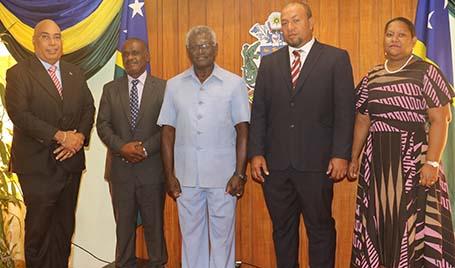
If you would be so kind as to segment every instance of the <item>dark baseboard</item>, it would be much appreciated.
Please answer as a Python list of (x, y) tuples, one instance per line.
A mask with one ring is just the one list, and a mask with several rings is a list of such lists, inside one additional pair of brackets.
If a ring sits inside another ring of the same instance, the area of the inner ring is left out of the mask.
[[(146, 261), (147, 260), (139, 259), (138, 258), (137, 264), (137, 268), (141, 268), (145, 267)], [(113, 263), (115, 262), (111, 263), (107, 265), (102, 267), (103, 268), (115, 268), (115, 263)]]
[[(137, 264), (137, 268), (144, 268), (146, 263), (146, 260), (142, 259), (138, 259)], [(102, 267), (103, 268), (115, 268), (115, 264), (114, 262)], [(235, 266), (235, 268), (243, 267), (242, 266), (242, 262), (240, 261), (236, 261)]]

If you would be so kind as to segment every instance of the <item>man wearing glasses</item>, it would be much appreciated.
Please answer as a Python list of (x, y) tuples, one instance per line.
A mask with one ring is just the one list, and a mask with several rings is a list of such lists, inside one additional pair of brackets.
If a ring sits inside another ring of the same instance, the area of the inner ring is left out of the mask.
[(61, 28), (52, 20), (43, 20), (36, 25), (33, 37), (33, 43), (36, 56), (18, 63), (7, 71), (6, 80), (6, 107), (8, 114), (14, 125), (11, 159), (12, 172), (17, 173), (27, 209), (25, 221), (25, 255), (27, 267), (32, 268), (38, 267), (55, 268), (68, 267), (68, 259), (71, 249), (71, 241), (75, 224), (75, 210), (79, 188), (81, 174), (85, 167), (85, 158), (83, 146), (88, 146), (90, 132), (93, 124), (95, 109), (92, 96), (82, 72), (77, 66), (60, 60), (62, 52)]
[(240, 77), (221, 68), (214, 63), (218, 48), (214, 31), (206, 26), (196, 26), (187, 33), (187, 54), (193, 66), (187, 70), (168, 81), (158, 123), (162, 127), (161, 148), (168, 193), (177, 202), (180, 227), (182, 234), (182, 267), (235, 267), (235, 212), (236, 200), (242, 196), (245, 182), (246, 150), (250, 113), (246, 85)]

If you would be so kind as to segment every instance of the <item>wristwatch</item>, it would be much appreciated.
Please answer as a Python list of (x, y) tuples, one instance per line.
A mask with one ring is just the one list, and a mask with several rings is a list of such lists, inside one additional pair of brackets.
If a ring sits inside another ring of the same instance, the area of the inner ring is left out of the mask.
[(246, 179), (246, 175), (238, 173), (239, 172), (234, 172), (233, 174), (234, 176), (238, 176), (242, 181), (246, 181), (247, 177)]
[(435, 161), (430, 161), (428, 160), (424, 163), (427, 164), (433, 167), (438, 168), (440, 166), (439, 162)]

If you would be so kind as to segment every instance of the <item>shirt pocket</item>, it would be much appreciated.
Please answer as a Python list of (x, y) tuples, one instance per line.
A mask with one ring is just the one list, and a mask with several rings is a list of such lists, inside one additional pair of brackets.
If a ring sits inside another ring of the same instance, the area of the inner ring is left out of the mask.
[(216, 148), (223, 148), (230, 147), (233, 143), (233, 141), (235, 145), (235, 129), (233, 125), (232, 118), (231, 103), (229, 99), (223, 96), (219, 97), (212, 96), (208, 98), (209, 102), (208, 109), (206, 114), (208, 117), (206, 123), (205, 129), (210, 132), (213, 136), (213, 146)]

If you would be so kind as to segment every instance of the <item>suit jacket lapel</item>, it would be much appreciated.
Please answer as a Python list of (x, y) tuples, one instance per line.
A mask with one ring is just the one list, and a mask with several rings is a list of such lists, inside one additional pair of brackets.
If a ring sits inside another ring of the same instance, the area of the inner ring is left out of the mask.
[(139, 125), (141, 119), (147, 108), (148, 104), (150, 104), (155, 95), (155, 91), (153, 89), (153, 82), (151, 76), (147, 74), (144, 86), (142, 93), (142, 96), (140, 102), (140, 106), (136, 125)]
[(292, 94), (293, 88), (292, 90), (291, 72), (290, 63), (289, 52), (289, 48), (287, 45), (275, 53), (281, 53), (281, 55), (277, 57), (278, 61), (277, 65), (281, 71), (282, 77), (283, 75), (283, 80), (285, 83), (289, 92)]
[(122, 108), (128, 120), (128, 125), (130, 128), (131, 124), (131, 116), (129, 94), (129, 87), (127, 75), (125, 75), (122, 79), (119, 90), (120, 100)]
[(30, 73), (38, 82), (41, 86), (57, 103), (62, 104), (62, 100), (58, 92), (47, 71), (37, 57), (33, 57), (30, 61)]
[(304, 83), (318, 61), (318, 59), (322, 52), (322, 47), (318, 41), (315, 41), (309, 53), (301, 70), (299, 77), (297, 81), (296, 87), (294, 91), (294, 95), (295, 94), (302, 90)]
[(79, 92), (75, 90), (73, 89), (75, 89), (74, 85), (76, 85), (80, 83), (80, 82), (74, 80), (73, 74), (69, 69), (65, 62), (60, 61), (60, 70), (62, 87), (63, 105), (63, 110), (66, 111), (66, 110), (71, 111), (73, 110), (72, 106), (72, 102), (77, 99), (77, 94), (79, 94)]

